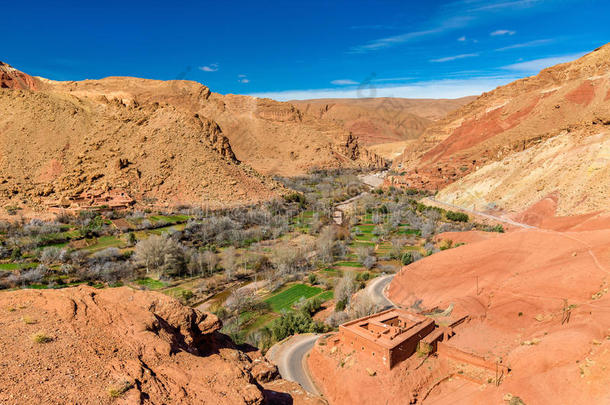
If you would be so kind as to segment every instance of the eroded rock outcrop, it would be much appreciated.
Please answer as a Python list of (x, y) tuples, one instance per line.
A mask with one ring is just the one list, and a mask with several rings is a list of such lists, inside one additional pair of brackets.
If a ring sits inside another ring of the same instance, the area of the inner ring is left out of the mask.
[(18, 70), (7, 64), (0, 61), (0, 88), (19, 89), (26, 89), (35, 90), (39, 87), (39, 83), (37, 79)]
[(0, 375), (0, 402), (5, 404), (42, 403), (132, 403), (155, 404), (163, 403), (204, 404), (261, 404), (267, 398), (276, 398), (278, 403), (289, 398), (291, 403), (316, 403), (316, 399), (309, 397), (291, 384), (277, 379), (277, 370), (259, 355), (253, 356), (241, 351), (225, 336), (219, 333), (221, 324), (216, 316), (185, 307), (175, 300), (159, 293), (133, 290), (127, 287), (99, 290), (87, 286), (53, 291), (22, 290), (0, 294), (0, 362), (3, 371)]

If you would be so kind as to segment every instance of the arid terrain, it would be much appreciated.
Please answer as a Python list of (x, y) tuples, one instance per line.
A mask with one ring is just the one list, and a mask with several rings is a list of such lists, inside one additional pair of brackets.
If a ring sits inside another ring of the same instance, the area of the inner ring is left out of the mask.
[(607, 208), (610, 197), (607, 186), (610, 182), (609, 138), (608, 126), (610, 122), (609, 95), (610, 45), (606, 45), (575, 61), (544, 69), (536, 76), (522, 79), (484, 94), (472, 102), (453, 112), (437, 124), (430, 127), (394, 163), (396, 170), (404, 174), (395, 178), (393, 182), (409, 187), (422, 187), (440, 191), (438, 198), (443, 201), (481, 209), (489, 206), (495, 209), (521, 211), (533, 203), (552, 193), (558, 193), (558, 214), (563, 215), (579, 214)]
[(181, 81), (164, 82), (132, 78), (115, 78), (78, 82), (58, 82), (32, 77), (3, 63), (0, 103), (6, 112), (1, 119), (0, 160), (3, 177), (0, 187), (0, 196), (5, 204), (13, 206), (36, 206), (53, 201), (67, 201), (81, 193), (115, 190), (126, 193), (139, 203), (145, 200), (163, 204), (197, 203), (210, 206), (268, 200), (283, 193), (267, 174), (303, 174), (315, 169), (354, 168), (382, 168), (386, 161), (361, 146), (353, 135), (332, 123), (304, 115), (291, 104), (243, 96), (222, 96), (195, 82)]
[(472, 97), (467, 97), (456, 99), (408, 99), (379, 97), (379, 98), (335, 99), (316, 99), (292, 102), (301, 110), (323, 119), (335, 122), (351, 132), (366, 146), (391, 143), (417, 138), (434, 122), (443, 118), (449, 113), (475, 99)]
[(281, 403), (283, 397), (292, 396), (296, 403), (313, 404), (321, 403), (309, 396), (293, 383), (278, 380), (277, 369), (265, 361), (259, 353), (242, 351), (218, 332), (222, 324), (215, 315), (188, 308), (163, 294), (123, 288), (100, 290), (89, 287), (80, 287), (56, 291), (27, 290), (2, 293), (0, 297), (2, 336), (0, 343), (2, 369), (0, 399), (3, 403), (29, 403), (36, 401), (43, 403), (144, 403), (261, 404), (266, 399)]
[(0, 341), (0, 403), (282, 404), (487, 404), (609, 404), (610, 361), (610, 44), (571, 62), (558, 65), (481, 95), (456, 99), (320, 99), (290, 102), (213, 92), (201, 83), (120, 77), (79, 81), (56, 81), (31, 76), (0, 62)]

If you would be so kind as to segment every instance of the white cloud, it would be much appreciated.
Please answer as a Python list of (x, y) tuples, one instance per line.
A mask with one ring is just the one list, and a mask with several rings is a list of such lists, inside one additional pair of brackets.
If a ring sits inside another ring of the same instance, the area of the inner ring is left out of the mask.
[(294, 90), (254, 93), (248, 95), (264, 98), (270, 98), (281, 101), (323, 98), (348, 98), (381, 97), (424, 98), (456, 98), (473, 95), (477, 95), (520, 78), (516, 74), (505, 75), (467, 79), (452, 79), (416, 82), (398, 86), (370, 87), (360, 88), (356, 86), (338, 89), (337, 88)]
[(555, 57), (550, 57), (532, 60), (509, 65), (501, 67), (503, 69), (518, 72), (523, 72), (536, 73), (548, 67), (567, 62), (572, 61), (581, 57), (587, 53), (582, 51), (582, 53), (568, 54)]
[(215, 63), (208, 65), (199, 67), (200, 70), (206, 72), (215, 72), (219, 70), (219, 65)]
[(457, 40), (461, 42), (465, 42), (467, 38), (465, 37), (467, 36), (462, 36), (457, 39)]
[(494, 11), (499, 9), (508, 8), (526, 8), (531, 7), (537, 4), (542, 2), (544, 0), (516, 0), (514, 1), (487, 2), (487, 4), (472, 9), (469, 11)]
[(413, 77), (398, 77), (394, 78), (381, 78), (370, 80), (373, 82), (389, 82), (408, 81), (414, 79)]
[(497, 30), (490, 33), (491, 36), (497, 36), (510, 35), (514, 35), (516, 32), (517, 31), (509, 30)]
[(415, 40), (429, 36), (442, 33), (446, 31), (463, 27), (473, 18), (469, 16), (464, 16), (460, 17), (454, 17), (447, 20), (435, 27), (425, 30), (415, 31), (389, 37), (377, 39), (369, 42), (367, 44), (351, 47), (348, 53), (365, 53), (391, 47), (403, 43)]
[(465, 58), (474, 57), (476, 57), (480, 55), (477, 53), (471, 53), (469, 54), (463, 54), (452, 56), (435, 59), (430, 60), (430, 62), (439, 63), (447, 62)]
[(551, 39), (543, 39), (539, 40), (536, 40), (512, 45), (496, 49), (496, 51), (504, 51), (513, 49), (517, 49), (531, 47), (539, 46), (547, 44), (553, 42), (553, 40)]
[(247, 77), (247, 75), (243, 74), (239, 74), (237, 75), (238, 79), (238, 82), (246, 84), (250, 82), (250, 81)]
[(350, 79), (338, 79), (330, 82), (331, 84), (338, 85), (354, 85), (359, 83), (355, 81)]

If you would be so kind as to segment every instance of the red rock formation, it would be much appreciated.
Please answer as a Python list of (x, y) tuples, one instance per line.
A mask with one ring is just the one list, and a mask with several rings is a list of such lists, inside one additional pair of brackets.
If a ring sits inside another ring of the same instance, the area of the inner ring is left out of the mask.
[(0, 402), (7, 404), (42, 403), (92, 403), (101, 404), (120, 403), (235, 404), (262, 404), (266, 399), (274, 403), (319, 404), (318, 398), (305, 394), (297, 385), (277, 379), (277, 370), (256, 352), (249, 354), (242, 352), (225, 336), (219, 333), (221, 324), (216, 316), (185, 307), (175, 300), (159, 293), (132, 290), (128, 287), (99, 290), (87, 286), (69, 289), (44, 291), (28, 290), (1, 293), (0, 298), (0, 361), (3, 371), (0, 375)]
[(38, 80), (33, 77), (21, 72), (9, 65), (0, 61), (0, 88), (36, 90), (38, 87)]

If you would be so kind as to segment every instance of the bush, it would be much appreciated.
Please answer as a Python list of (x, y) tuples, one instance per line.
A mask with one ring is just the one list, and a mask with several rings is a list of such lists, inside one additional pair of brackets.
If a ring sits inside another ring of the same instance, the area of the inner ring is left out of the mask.
[(22, 253), (20, 248), (18, 247), (16, 247), (12, 249), (11, 256), (11, 261), (17, 261), (21, 259), (22, 257)]
[(319, 298), (315, 297), (313, 298), (302, 301), (304, 302), (300, 302), (298, 306), (301, 311), (309, 315), (312, 315), (319, 311), (322, 306), (323, 301)]
[(447, 211), (446, 214), (446, 218), (453, 221), (460, 222), (467, 222), (469, 221), (469, 217), (468, 215), (464, 213), (451, 211)]
[(54, 339), (43, 332), (38, 332), (31, 336), (32, 342), (40, 344), (47, 343), (51, 342)]
[(335, 312), (339, 312), (344, 310), (346, 307), (346, 300), (344, 299), (337, 301), (335, 307)]
[(407, 252), (402, 255), (401, 262), (404, 265), (408, 265), (414, 262), (414, 260), (412, 252)]
[(300, 333), (321, 333), (327, 331), (327, 327), (322, 323), (314, 321), (306, 312), (299, 311), (297, 312), (291, 312), (283, 314), (282, 317), (273, 322), (271, 329), (273, 337), (279, 342), (289, 336)]

